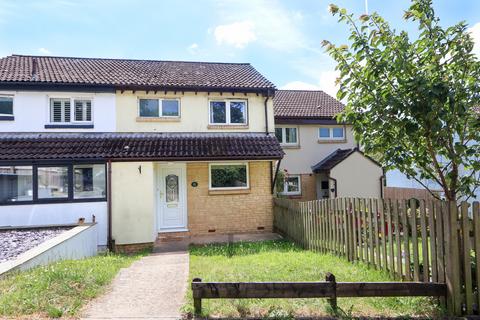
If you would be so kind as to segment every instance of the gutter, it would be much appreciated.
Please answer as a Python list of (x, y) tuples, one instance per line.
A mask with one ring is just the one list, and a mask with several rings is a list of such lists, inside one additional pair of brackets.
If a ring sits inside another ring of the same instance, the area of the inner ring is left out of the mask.
[(110, 251), (113, 252), (114, 248), (114, 243), (112, 237), (112, 185), (111, 181), (112, 175), (112, 166), (111, 168), (112, 162), (110, 158), (107, 162), (107, 245)]

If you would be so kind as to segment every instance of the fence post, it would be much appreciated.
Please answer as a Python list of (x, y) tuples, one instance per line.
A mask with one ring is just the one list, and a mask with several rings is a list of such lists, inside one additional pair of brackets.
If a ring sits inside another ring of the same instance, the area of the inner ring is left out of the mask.
[(461, 315), (460, 266), (458, 227), (458, 216), (457, 205), (455, 201), (450, 201), (448, 204), (447, 216), (445, 218), (446, 246), (445, 250), (446, 270), (447, 298), (447, 309), (450, 315)]
[(325, 277), (325, 281), (331, 283), (333, 288), (333, 293), (331, 297), (327, 299), (332, 309), (335, 311), (337, 310), (337, 300), (336, 285), (336, 281), (335, 277), (332, 273), (328, 272)]
[(193, 287), (193, 283), (197, 283), (202, 282), (202, 279), (198, 278), (194, 278), (192, 281), (193, 300), (194, 304), (194, 314), (197, 315), (201, 315), (202, 311), (202, 301), (200, 296), (199, 296), (197, 291)]

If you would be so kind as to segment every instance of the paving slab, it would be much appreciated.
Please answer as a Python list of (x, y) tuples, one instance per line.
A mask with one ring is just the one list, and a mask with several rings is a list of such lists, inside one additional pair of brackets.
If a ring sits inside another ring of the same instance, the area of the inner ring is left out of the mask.
[(160, 252), (155, 252), (135, 262), (129, 267), (121, 270), (115, 278), (106, 293), (90, 302), (82, 312), (82, 319), (181, 319), (180, 309), (183, 304), (186, 291), (189, 268), (189, 256), (185, 246), (170, 250), (165, 245)]

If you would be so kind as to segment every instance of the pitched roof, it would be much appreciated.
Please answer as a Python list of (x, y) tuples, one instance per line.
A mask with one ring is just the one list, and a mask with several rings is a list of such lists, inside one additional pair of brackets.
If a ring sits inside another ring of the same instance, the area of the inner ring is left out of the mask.
[(11, 160), (75, 160), (83, 159), (87, 160), (100, 159), (125, 160), (155, 160), (159, 161), (188, 160), (223, 160), (278, 159), (282, 158), (284, 154), (275, 136), (262, 133), (0, 133), (0, 161)]
[(354, 152), (358, 150), (359, 149), (354, 148), (352, 149), (338, 149), (333, 152), (326, 157), (321, 161), (312, 167), (312, 171), (316, 173), (318, 172), (322, 172), (329, 171), (345, 159)]
[(72, 85), (113, 86), (117, 88), (135, 89), (152, 88), (200, 89), (274, 90), (275, 86), (248, 63), (224, 63), (142, 60), (63, 57), (39, 56), (12, 55), (0, 59), (0, 83), (43, 84)]
[(345, 106), (339, 101), (322, 91), (294, 90), (277, 90), (273, 101), (274, 105), (275, 118), (290, 118), (313, 119), (332, 119), (337, 114), (343, 111)]

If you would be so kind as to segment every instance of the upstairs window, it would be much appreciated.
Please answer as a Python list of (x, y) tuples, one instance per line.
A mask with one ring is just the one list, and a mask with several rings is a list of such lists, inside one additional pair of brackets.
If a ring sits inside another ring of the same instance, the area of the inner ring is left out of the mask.
[(209, 122), (213, 125), (247, 125), (247, 102), (244, 100), (216, 100), (214, 101), (210, 101), (210, 111), (209, 109), (210, 117)]
[(80, 99), (58, 98), (51, 98), (50, 101), (50, 123), (62, 123), (85, 122), (92, 122), (92, 101), (88, 99)]
[(319, 129), (319, 139), (322, 140), (345, 140), (345, 132), (344, 127), (322, 127), (320, 128)]
[(139, 117), (153, 118), (166, 117), (180, 117), (180, 109), (179, 100), (175, 99), (139, 99)]
[(51, 122), (55, 122), (64, 123), (71, 122), (71, 110), (70, 99), (51, 99), (51, 103), (50, 120)]
[(297, 145), (298, 143), (298, 136), (297, 132), (298, 132), (297, 128), (293, 127), (278, 127), (276, 128), (275, 129), (275, 133), (276, 137), (280, 144), (287, 145)]
[(0, 96), (0, 117), (13, 117), (13, 97), (11, 96)]
[(74, 101), (75, 109), (74, 111), (75, 115), (75, 121), (80, 122), (90, 122), (92, 117), (91, 111), (91, 101), (89, 100), (76, 100)]

